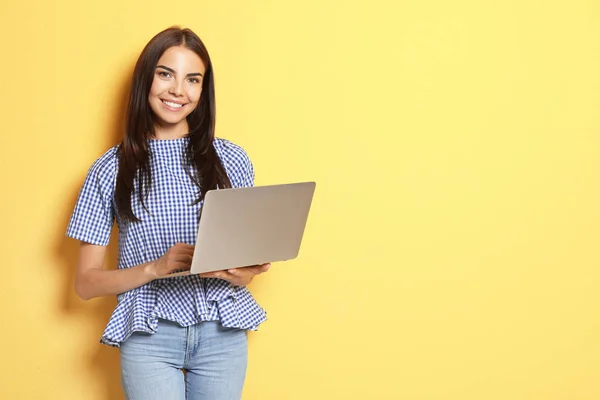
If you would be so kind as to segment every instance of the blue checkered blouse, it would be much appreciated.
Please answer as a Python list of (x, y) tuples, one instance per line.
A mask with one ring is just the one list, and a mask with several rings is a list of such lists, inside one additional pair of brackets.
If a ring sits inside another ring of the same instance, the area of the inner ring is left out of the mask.
[[(94, 163), (88, 172), (66, 232), (67, 236), (92, 244), (104, 246), (108, 244), (113, 221), (117, 221), (119, 232), (118, 268), (123, 269), (152, 261), (160, 257), (178, 241), (194, 245), (198, 227), (198, 217), (201, 204), (192, 205), (197, 197), (198, 189), (186, 171), (184, 155), (189, 139), (181, 138), (173, 140), (149, 140), (152, 184), (145, 202), (148, 211), (144, 210), (136, 196), (132, 196), (132, 211), (143, 221), (130, 223), (121, 220), (115, 210), (114, 193), (118, 168), (117, 147), (111, 148)], [(104, 344), (117, 347), (135, 331), (155, 333), (159, 318), (174, 321), (185, 327), (204, 321), (220, 320), (222, 326), (244, 329), (256, 330), (259, 324), (266, 320), (266, 313), (255, 301), (246, 287), (236, 287), (223, 280), (192, 275), (157, 280), (117, 296), (118, 303), (100, 340)], [(214, 139), (214, 147), (225, 168), (233, 187), (253, 186), (254, 172), (252, 164), (245, 151), (233, 143), (223, 139)]]

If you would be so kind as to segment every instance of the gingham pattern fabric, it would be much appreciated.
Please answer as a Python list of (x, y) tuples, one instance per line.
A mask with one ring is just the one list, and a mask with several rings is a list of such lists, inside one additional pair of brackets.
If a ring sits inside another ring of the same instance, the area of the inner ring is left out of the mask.
[[(88, 172), (66, 232), (67, 236), (92, 244), (106, 246), (110, 238), (111, 227), (116, 218), (119, 230), (118, 269), (128, 268), (158, 259), (172, 246), (178, 242), (194, 244), (198, 227), (198, 217), (201, 204), (192, 205), (198, 194), (198, 189), (185, 170), (184, 154), (189, 138), (171, 140), (149, 140), (152, 183), (143, 208), (136, 196), (132, 196), (132, 211), (142, 222), (130, 223), (122, 221), (116, 213), (114, 197), (118, 167), (117, 148), (113, 147), (97, 160)], [(145, 285), (117, 296), (118, 303), (100, 340), (104, 344), (117, 347), (135, 331), (155, 333), (159, 318), (174, 321), (185, 327), (205, 321), (219, 320), (223, 326), (244, 329), (256, 330), (259, 324), (266, 320), (266, 313), (255, 301), (246, 287), (235, 287), (224, 280), (203, 278), (194, 275), (155, 280)], [(252, 186), (254, 182), (254, 172), (252, 164), (245, 151), (233, 143), (223, 139), (215, 139), (214, 146), (234, 187)]]

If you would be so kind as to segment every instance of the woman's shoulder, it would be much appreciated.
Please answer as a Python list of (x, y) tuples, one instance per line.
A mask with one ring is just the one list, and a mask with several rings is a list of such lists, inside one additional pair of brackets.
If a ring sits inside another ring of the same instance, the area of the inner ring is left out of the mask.
[(245, 170), (251, 168), (252, 163), (248, 154), (241, 146), (230, 141), (226, 139), (220, 138), (215, 138), (214, 143), (215, 148), (219, 156), (224, 163), (231, 165), (233, 165)]
[(221, 157), (231, 158), (245, 161), (249, 162), (249, 157), (246, 151), (239, 145), (227, 139), (221, 138), (215, 138), (213, 143), (215, 148)]
[(253, 186), (254, 178), (254, 170), (253, 165), (246, 151), (240, 146), (226, 139), (216, 138), (214, 142), (214, 145), (219, 157), (223, 163), (229, 177), (233, 186), (234, 187)]
[(118, 159), (117, 155), (119, 145), (110, 148), (93, 162), (88, 172), (88, 176), (93, 176), (101, 179), (114, 177), (116, 175)]

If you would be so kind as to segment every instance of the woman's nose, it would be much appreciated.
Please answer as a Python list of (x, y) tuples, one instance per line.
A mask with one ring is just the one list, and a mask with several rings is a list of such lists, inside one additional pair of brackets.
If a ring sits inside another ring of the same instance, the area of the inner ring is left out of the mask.
[(176, 80), (174, 80), (169, 90), (169, 93), (174, 94), (172, 95), (180, 96), (183, 94), (182, 87), (182, 83)]

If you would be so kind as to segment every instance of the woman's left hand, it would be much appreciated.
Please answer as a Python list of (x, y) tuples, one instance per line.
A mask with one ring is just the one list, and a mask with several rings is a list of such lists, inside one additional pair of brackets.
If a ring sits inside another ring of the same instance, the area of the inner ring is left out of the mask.
[(212, 272), (200, 274), (201, 277), (210, 278), (217, 278), (225, 280), (236, 286), (246, 286), (251, 282), (254, 276), (266, 272), (270, 267), (270, 262), (265, 264), (257, 265)]

